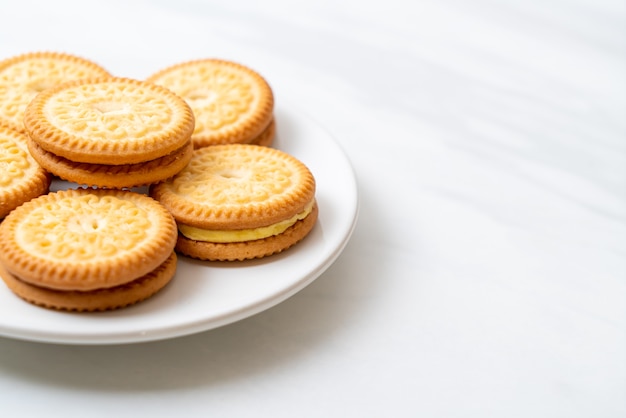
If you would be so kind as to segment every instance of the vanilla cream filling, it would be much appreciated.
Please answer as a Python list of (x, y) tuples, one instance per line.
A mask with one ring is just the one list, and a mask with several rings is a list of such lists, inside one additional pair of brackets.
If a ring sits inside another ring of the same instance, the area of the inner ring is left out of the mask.
[(179, 231), (186, 237), (192, 240), (199, 241), (223, 243), (242, 242), (256, 240), (270, 237), (282, 233), (298, 221), (303, 219), (311, 213), (315, 201), (313, 200), (307, 205), (303, 211), (286, 220), (267, 226), (253, 229), (231, 230), (209, 230), (195, 227), (183, 224), (178, 225)]

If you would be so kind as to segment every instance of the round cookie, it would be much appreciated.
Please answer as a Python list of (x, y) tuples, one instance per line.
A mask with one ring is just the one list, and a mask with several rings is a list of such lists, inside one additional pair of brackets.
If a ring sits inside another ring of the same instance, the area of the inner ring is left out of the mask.
[[(237, 143), (253, 143), (269, 126), (273, 118), (274, 97), (270, 86), (262, 76), (250, 68), (234, 62), (216, 59), (202, 59), (177, 64), (164, 69), (148, 77), (147, 81), (165, 86), (186, 100), (193, 110), (196, 120), (193, 138), (195, 148), (218, 144)], [(273, 132), (271, 138), (265, 138), (265, 142), (271, 143), (273, 139)]]
[(163, 204), (173, 215), (178, 225), (179, 235), (176, 249), (183, 254), (205, 260), (240, 260), (263, 257), (283, 251), (303, 239), (315, 225), (318, 213), (315, 197), (315, 180), (310, 170), (298, 159), (280, 150), (256, 145), (244, 144), (227, 144), (196, 149), (188, 166), (170, 180), (151, 186), (150, 195)]
[(176, 224), (170, 213), (160, 204), (148, 196), (130, 191), (94, 189), (71, 189), (47, 194), (26, 202), (11, 212), (0, 225), (0, 262), (8, 272), (23, 281), (36, 286), (66, 291), (86, 291), (114, 287), (128, 283), (153, 271), (172, 254), (177, 238)]
[(14, 209), (23, 203), (48, 192), (51, 181), (51, 177), (48, 172), (44, 170), (30, 154), (27, 147), (27, 136), (7, 126), (0, 125), (0, 221)]
[(23, 125), (23, 118), (25, 109), (29, 102), (40, 92), (45, 89), (67, 81), (78, 79), (111, 76), (108, 72), (96, 63), (80, 57), (69, 54), (56, 52), (32, 52), (8, 58), (0, 61), (0, 120), (17, 131), (25, 132)]
[(61, 291), (33, 285), (23, 281), (8, 272), (0, 265), (0, 277), (15, 294), (30, 303), (51, 309), (81, 312), (105, 311), (123, 308), (140, 302), (154, 295), (169, 283), (175, 275), (177, 258), (173, 251), (166, 261), (150, 273), (128, 283), (110, 288), (100, 289), (89, 291)]
[(185, 101), (165, 88), (152, 84), (126, 78), (103, 78), (69, 82), (46, 90), (36, 96), (27, 106), (24, 117), (24, 126), (30, 137), (44, 150), (74, 162), (115, 165), (142, 163), (167, 155), (183, 147), (189, 140), (194, 128), (193, 113)]

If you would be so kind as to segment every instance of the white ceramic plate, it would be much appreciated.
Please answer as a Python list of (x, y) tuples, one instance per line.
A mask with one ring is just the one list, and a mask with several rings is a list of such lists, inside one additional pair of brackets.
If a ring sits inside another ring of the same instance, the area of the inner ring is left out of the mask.
[[(217, 262), (202, 262), (179, 256), (177, 275), (168, 286), (150, 299), (131, 307), (112, 312), (83, 314), (59, 312), (36, 307), (19, 299), (0, 282), (0, 335), (19, 339), (44, 342), (72, 344), (111, 344), (139, 342), (171, 338), (208, 330), (243, 319), (276, 305), (305, 287), (322, 274), (337, 258), (350, 238), (356, 222), (358, 210), (357, 188), (354, 174), (348, 159), (329, 133), (310, 119), (296, 111), (276, 108), (277, 136), (274, 146), (297, 157), (311, 169), (317, 181), (317, 199), (320, 210), (318, 222), (307, 238), (284, 253), (263, 259), (239, 263)], [(65, 187), (57, 183), (56, 188)]]

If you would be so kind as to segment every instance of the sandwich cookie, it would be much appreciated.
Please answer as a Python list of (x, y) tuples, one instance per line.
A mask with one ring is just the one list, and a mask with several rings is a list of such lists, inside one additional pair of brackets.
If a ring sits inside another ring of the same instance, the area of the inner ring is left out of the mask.
[(196, 149), (188, 166), (168, 181), (151, 186), (150, 195), (163, 204), (173, 215), (178, 225), (179, 233), (176, 249), (182, 254), (202, 260), (241, 260), (265, 257), (283, 251), (305, 238), (315, 225), (318, 215), (318, 209), (315, 198), (315, 180), (310, 170), (298, 159), (280, 150), (256, 145), (244, 144), (226, 144)]
[(0, 125), (0, 220), (17, 207), (23, 203), (48, 192), (51, 181), (51, 177), (48, 172), (41, 167), (28, 151), (26, 135), (9, 127)]
[(272, 89), (262, 76), (250, 68), (234, 62), (216, 59), (203, 59), (176, 64), (164, 69), (147, 78), (147, 81), (164, 86), (183, 98), (192, 107), (196, 120), (193, 136), (194, 147), (198, 148), (212, 145), (234, 143), (247, 143), (268, 146), (272, 144), (275, 133), (275, 127), (273, 114), (274, 100)]
[(153, 84), (125, 78), (84, 79), (66, 83), (46, 90), (36, 96), (27, 107), (24, 118), (24, 126), (30, 138), (29, 149), (34, 158), (47, 170), (63, 179), (84, 185), (113, 188), (127, 188), (150, 184), (169, 178), (185, 166), (190, 159), (193, 147), (191, 136), (194, 126), (193, 113), (185, 101), (165, 88)]
[(9, 273), (0, 264), (0, 277), (11, 291), (26, 301), (36, 305), (51, 309), (68, 311), (83, 312), (104, 311), (118, 309), (132, 305), (144, 300), (155, 294), (169, 283), (175, 274), (177, 258), (173, 252), (164, 263), (148, 274), (129, 283), (110, 288), (98, 289), (90, 291), (62, 291), (33, 285), (21, 280)]
[(35, 198), (13, 210), (0, 225), (0, 275), (10, 289), (24, 299), (35, 304), (55, 309), (86, 311), (115, 309), (138, 302), (156, 293), (174, 277), (176, 264), (175, 246), (177, 237), (176, 223), (170, 213), (160, 204), (148, 196), (130, 191), (95, 189), (77, 189), (54, 192)]
[(79, 79), (110, 76), (109, 72), (92, 61), (73, 55), (56, 52), (32, 52), (8, 58), (0, 61), (0, 121), (16, 130), (24, 132), (23, 121), (24, 112), (27, 105), (39, 92), (64, 82)]

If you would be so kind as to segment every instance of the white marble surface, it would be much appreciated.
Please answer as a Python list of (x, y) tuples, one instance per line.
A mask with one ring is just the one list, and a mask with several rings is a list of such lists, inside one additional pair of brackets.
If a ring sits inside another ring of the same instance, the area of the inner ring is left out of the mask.
[(96, 60), (118, 75), (141, 78), (162, 67), (183, 60), (213, 56), (241, 61), (259, 70), (273, 85), (278, 101), (293, 103), (328, 129), (348, 153), (358, 177), (361, 208), (358, 227), (340, 259), (315, 282), (280, 305), (235, 324), (204, 333), (159, 342), (103, 347), (51, 345), (0, 338), (0, 400), (4, 416), (302, 417), (626, 417), (626, 7), (624, 1), (562, 0), (416, 0), (291, 2), (286, 0), (239, 1), (164, 0), (156, 1), (1, 1), (0, 58), (34, 50), (64, 50)]

